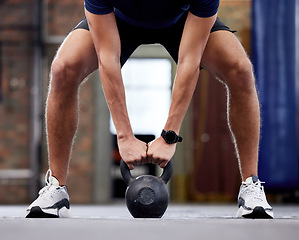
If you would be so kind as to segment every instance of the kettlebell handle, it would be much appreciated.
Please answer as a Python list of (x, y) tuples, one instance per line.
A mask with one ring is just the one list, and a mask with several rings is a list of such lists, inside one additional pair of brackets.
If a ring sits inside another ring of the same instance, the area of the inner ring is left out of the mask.
[[(131, 172), (129, 168), (125, 162), (121, 158), (120, 165), (120, 170), (123, 178), (127, 186), (129, 186), (131, 181), (135, 179), (136, 178), (132, 177)], [(161, 176), (160, 177), (166, 185), (169, 180), (172, 174), (173, 168), (173, 164), (172, 159), (171, 159), (163, 170), (163, 172)]]

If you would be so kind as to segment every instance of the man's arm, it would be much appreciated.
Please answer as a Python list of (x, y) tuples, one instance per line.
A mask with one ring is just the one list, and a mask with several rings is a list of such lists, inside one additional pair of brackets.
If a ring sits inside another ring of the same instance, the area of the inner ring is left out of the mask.
[[(199, 75), (201, 59), (212, 27), (216, 19), (216, 15), (208, 18), (200, 18), (189, 12), (185, 25), (181, 41), (179, 52), (177, 71), (172, 94), (171, 104), (167, 121), (164, 130), (173, 130), (178, 134), (184, 117), (189, 106)], [(158, 137), (150, 146), (148, 152), (148, 158), (149, 162), (158, 163), (161, 167), (165, 167), (174, 154), (175, 150), (176, 144), (167, 144), (162, 137)]]
[(216, 16), (208, 18), (201, 18), (197, 17), (190, 12), (186, 21), (180, 46), (179, 52), (177, 72), (174, 84), (170, 109), (168, 119), (165, 128), (166, 130), (170, 129), (179, 132), (182, 122), (189, 105), (198, 80), (201, 60), (211, 29), (216, 20)]
[(135, 161), (143, 161), (146, 157), (146, 151), (147, 147), (146, 144), (136, 139), (133, 134), (128, 115), (125, 97), (125, 91), (121, 73), (120, 55), (121, 51), (120, 39), (114, 14), (113, 12), (105, 15), (96, 15), (89, 12), (85, 11), (98, 59), (99, 69), (102, 84), (108, 106), (110, 110), (117, 133), (118, 145), (121, 156), (128, 165), (131, 170), (135, 167), (133, 165)]

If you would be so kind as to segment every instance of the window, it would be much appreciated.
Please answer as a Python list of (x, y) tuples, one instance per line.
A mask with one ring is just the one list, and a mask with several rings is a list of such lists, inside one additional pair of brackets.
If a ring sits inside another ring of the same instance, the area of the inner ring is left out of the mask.
[[(171, 97), (171, 61), (166, 58), (134, 58), (128, 60), (122, 69), (122, 74), (125, 87), (128, 112), (134, 134), (141, 134), (145, 135), (152, 134), (156, 136), (159, 136), (166, 122), (170, 105)], [(110, 130), (112, 134), (116, 134), (116, 131), (110, 116)]]

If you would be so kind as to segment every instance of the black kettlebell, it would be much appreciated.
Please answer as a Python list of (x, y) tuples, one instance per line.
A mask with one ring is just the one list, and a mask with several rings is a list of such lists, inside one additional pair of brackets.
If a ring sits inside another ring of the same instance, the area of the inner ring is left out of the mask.
[(170, 178), (172, 173), (173, 167), (172, 159), (169, 161), (167, 165), (164, 169), (162, 175), (158, 177), (150, 175), (143, 175), (136, 177), (137, 178), (132, 177), (130, 170), (125, 162), (121, 159), (120, 165), (120, 169), (124, 180), (127, 185), (126, 195), (125, 193), (126, 204), (129, 211), (134, 218), (161, 218), (165, 212), (168, 206), (169, 198), (169, 194), (166, 185)]

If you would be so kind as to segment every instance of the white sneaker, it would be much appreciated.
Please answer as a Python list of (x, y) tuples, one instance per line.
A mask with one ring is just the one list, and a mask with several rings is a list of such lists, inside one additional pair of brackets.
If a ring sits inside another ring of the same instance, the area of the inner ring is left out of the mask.
[(260, 181), (257, 176), (253, 175), (247, 178), (245, 182), (242, 182), (239, 193), (238, 198), (238, 206), (239, 208), (236, 216), (239, 218), (243, 217), (246, 218), (273, 218), (274, 216), (272, 207), (268, 204), (264, 190), (263, 186), (260, 184), (264, 183)]
[(59, 186), (59, 182), (56, 178), (52, 176), (51, 170), (49, 169), (46, 174), (45, 178), (46, 186), (39, 191), (39, 195), (37, 199), (27, 208), (26, 218), (53, 218), (66, 217), (70, 217), (70, 210), (69, 197), (66, 186)]

